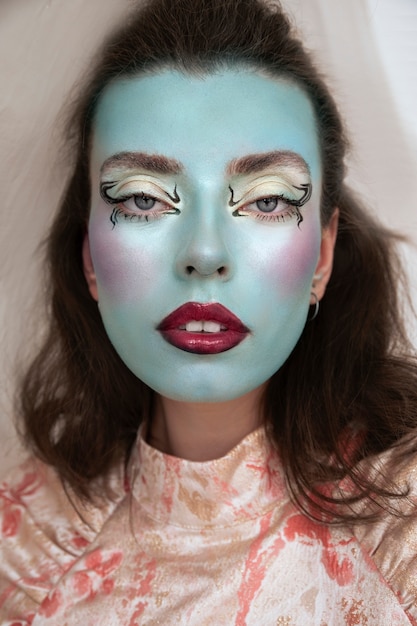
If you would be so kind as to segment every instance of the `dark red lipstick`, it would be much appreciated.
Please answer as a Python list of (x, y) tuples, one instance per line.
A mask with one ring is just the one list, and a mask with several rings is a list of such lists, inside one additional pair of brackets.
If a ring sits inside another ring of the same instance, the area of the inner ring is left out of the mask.
[(181, 306), (168, 315), (157, 327), (166, 341), (179, 349), (196, 354), (217, 354), (231, 349), (239, 344), (251, 331), (230, 311), (219, 303), (204, 303), (190, 302)]

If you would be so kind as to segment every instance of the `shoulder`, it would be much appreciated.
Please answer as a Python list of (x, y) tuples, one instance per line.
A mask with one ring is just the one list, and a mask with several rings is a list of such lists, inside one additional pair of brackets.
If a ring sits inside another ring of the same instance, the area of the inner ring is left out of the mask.
[(99, 506), (85, 506), (66, 490), (55, 470), (34, 458), (30, 458), (12, 471), (0, 485), (0, 618), (30, 620), (46, 596), (69, 566), (80, 557), (97, 534), (117, 502), (112, 501)]
[(371, 474), (375, 472), (390, 477), (393, 484), (398, 491), (408, 495), (394, 499), (389, 503), (390, 509), (382, 511), (376, 523), (358, 525), (354, 530), (355, 536), (380, 573), (399, 600), (403, 608), (417, 626), (417, 454), (411, 455), (406, 459), (396, 461), (395, 452), (392, 450), (373, 460)]

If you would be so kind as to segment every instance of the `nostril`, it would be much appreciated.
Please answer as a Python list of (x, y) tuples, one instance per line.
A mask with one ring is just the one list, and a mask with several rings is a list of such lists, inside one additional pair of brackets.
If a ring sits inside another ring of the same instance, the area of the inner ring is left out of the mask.
[(219, 276), (226, 277), (228, 273), (228, 269), (227, 266), (220, 266), (216, 268), (204, 267), (203, 265), (202, 267), (191, 265), (187, 265), (185, 268), (185, 275), (190, 276), (196, 273), (202, 276), (208, 276), (215, 275)]

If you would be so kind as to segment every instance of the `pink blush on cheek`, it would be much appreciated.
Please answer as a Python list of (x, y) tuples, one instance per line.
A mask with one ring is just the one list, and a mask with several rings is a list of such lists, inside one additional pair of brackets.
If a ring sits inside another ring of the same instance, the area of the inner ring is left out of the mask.
[(293, 294), (295, 290), (299, 290), (306, 281), (310, 281), (316, 267), (318, 261), (320, 250), (320, 234), (313, 233), (311, 228), (302, 230), (303, 226), (301, 224), (301, 230), (297, 229), (284, 245), (279, 246), (274, 255), (272, 256), (270, 266), (270, 274), (271, 278), (283, 294)]
[(121, 242), (114, 231), (103, 236), (90, 234), (90, 244), (93, 263), (97, 279), (99, 298), (104, 295), (114, 302), (122, 301), (128, 303), (137, 299), (138, 295), (144, 297), (155, 277), (155, 271), (147, 254), (136, 246), (127, 246), (125, 242)]

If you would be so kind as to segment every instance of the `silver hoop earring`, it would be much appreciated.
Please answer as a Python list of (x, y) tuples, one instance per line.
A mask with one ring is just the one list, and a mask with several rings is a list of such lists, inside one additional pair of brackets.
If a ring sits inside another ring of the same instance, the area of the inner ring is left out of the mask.
[(314, 304), (313, 304), (309, 306), (314, 306), (314, 310), (313, 314), (309, 319), (309, 321), (313, 321), (317, 316), (319, 311), (320, 303), (317, 294), (313, 291), (312, 290), (311, 295), (315, 300)]

